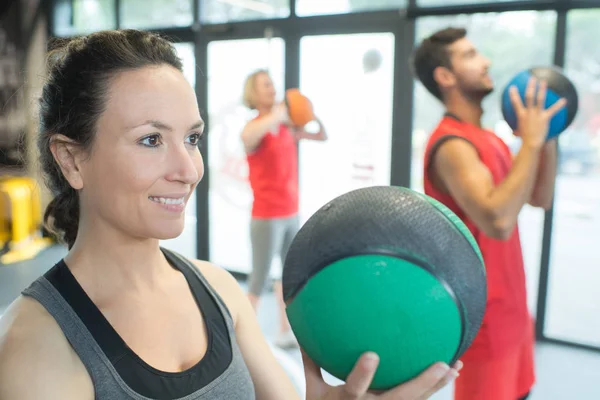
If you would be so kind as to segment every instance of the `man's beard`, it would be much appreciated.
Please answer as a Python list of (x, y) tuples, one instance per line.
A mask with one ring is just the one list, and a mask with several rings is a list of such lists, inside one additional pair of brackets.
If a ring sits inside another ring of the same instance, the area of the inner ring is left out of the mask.
[(494, 91), (494, 87), (484, 87), (474, 88), (463, 87), (461, 90), (464, 96), (471, 100), (476, 102), (480, 102), (486, 97)]

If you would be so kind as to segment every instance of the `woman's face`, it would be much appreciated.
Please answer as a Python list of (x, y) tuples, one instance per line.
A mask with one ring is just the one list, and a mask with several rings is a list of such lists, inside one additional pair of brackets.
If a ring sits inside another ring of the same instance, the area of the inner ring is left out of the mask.
[(139, 239), (151, 238), (166, 239), (177, 237), (184, 229), (185, 207), (190, 196), (203, 176), (204, 168), (199, 146), (204, 124), (200, 116), (195, 93), (180, 71), (166, 65), (157, 67), (148, 67), (119, 73), (111, 81), (106, 107), (97, 124), (97, 131), (92, 150), (81, 166), (82, 189), (80, 193), (82, 215), (85, 221), (94, 224), (108, 225)]
[(256, 76), (254, 89), (255, 91), (254, 95), (255, 97), (256, 108), (269, 108), (274, 105), (275, 101), (276, 92), (272, 81), (269, 75), (265, 73), (261, 73)]

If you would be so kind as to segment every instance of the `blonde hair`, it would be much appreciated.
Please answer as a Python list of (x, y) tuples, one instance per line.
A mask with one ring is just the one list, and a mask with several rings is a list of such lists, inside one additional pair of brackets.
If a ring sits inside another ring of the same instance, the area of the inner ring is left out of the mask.
[(269, 72), (265, 69), (259, 69), (254, 72), (247, 77), (244, 86), (243, 96), (242, 100), (244, 105), (251, 109), (256, 109), (255, 100), (255, 96), (256, 80), (259, 75), (264, 74), (269, 75)]

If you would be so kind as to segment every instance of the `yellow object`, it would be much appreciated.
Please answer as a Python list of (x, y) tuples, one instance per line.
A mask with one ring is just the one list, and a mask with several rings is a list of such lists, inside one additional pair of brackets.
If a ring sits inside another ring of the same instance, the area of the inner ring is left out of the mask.
[(0, 263), (8, 264), (33, 258), (42, 250), (52, 243), (50, 239), (42, 237), (41, 230), (42, 218), (40, 192), (36, 181), (28, 177), (1, 177), (0, 182), (0, 244), (8, 251), (0, 256)]
[(31, 216), (29, 219), (31, 232), (40, 228), (42, 224), (41, 195), (38, 183), (34, 179), (27, 177), (12, 177), (7, 179), (5, 178), (0, 178), (0, 186), (2, 183), (2, 181), (7, 180), (13, 185), (19, 185), (28, 187), (30, 191), (30, 200)]
[(40, 237), (32, 239), (26, 246), (18, 249), (11, 250), (6, 253), (0, 257), (0, 264), (10, 264), (35, 258), (41, 251), (50, 246), (54, 242), (49, 238)]

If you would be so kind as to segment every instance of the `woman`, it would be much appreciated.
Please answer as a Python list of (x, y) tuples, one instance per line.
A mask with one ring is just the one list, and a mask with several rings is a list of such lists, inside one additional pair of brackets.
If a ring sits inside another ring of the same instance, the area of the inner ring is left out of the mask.
[[(298, 196), (297, 142), (302, 139), (323, 141), (327, 140), (327, 135), (321, 122), (317, 119), (320, 129), (314, 135), (301, 128), (290, 126), (287, 108), (284, 103), (275, 103), (276, 92), (271, 78), (266, 70), (257, 70), (246, 79), (243, 100), (246, 107), (257, 111), (257, 116), (244, 127), (241, 136), (247, 156), (250, 183), (253, 193), (250, 232), (252, 248), (252, 269), (249, 278), (248, 296), (253, 307), (257, 309), (274, 257), (278, 256), (283, 263), (288, 249), (299, 228), (298, 212), (299, 194)], [(288, 323), (283, 300), (281, 280), (277, 279), (274, 285), (275, 292), (279, 307), (280, 331), (274, 343), (281, 348), (296, 347), (297, 343)]]
[[(73, 40), (51, 53), (48, 79), (41, 98), (39, 147), (41, 163), (54, 198), (46, 210), (45, 220), (62, 236), (70, 249), (66, 257), (24, 291), (0, 320), (0, 400), (239, 399), (296, 399), (298, 395), (269, 350), (245, 294), (228, 273), (206, 262), (189, 260), (159, 247), (159, 240), (177, 237), (184, 229), (185, 204), (203, 175), (203, 162), (198, 148), (203, 127), (194, 92), (181, 73), (182, 66), (171, 43), (150, 33), (126, 30), (101, 32)], [(375, 366), (368, 366), (365, 354), (347, 385), (330, 389), (318, 375), (318, 370), (308, 358), (305, 365), (310, 399), (345, 398), (344, 392), (360, 391), (360, 399)], [(435, 376), (435, 366), (415, 381), (396, 389), (398, 394), (417, 386), (430, 394), (456, 373), (440, 364), (444, 377)]]

